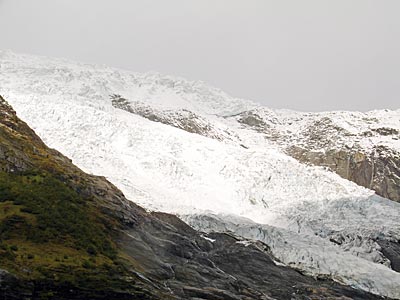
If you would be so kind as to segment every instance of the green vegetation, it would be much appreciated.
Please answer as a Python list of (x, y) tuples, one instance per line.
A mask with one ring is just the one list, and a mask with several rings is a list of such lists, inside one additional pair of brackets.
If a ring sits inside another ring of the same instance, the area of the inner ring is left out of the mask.
[(92, 255), (99, 253), (109, 257), (115, 256), (115, 251), (110, 240), (107, 236), (107, 224), (105, 220), (92, 215), (87, 204), (88, 200), (81, 197), (64, 183), (49, 174), (32, 172), (18, 175), (0, 172), (0, 202), (7, 203), (13, 202), (13, 205), (3, 205), (3, 211), (0, 215), (2, 222), (0, 226), (0, 238), (4, 240), (16, 235), (37, 243), (55, 242), (78, 249), (82, 248)]
[(35, 277), (46, 272), (46, 269), (56, 269), (70, 267), (87, 270), (112, 265), (116, 259), (117, 250), (111, 238), (110, 223), (90, 205), (90, 199), (85, 199), (59, 179), (48, 173), (35, 171), (13, 174), (0, 171), (0, 266), (7, 266), (17, 273), (21, 273), (22, 269), (32, 266), (28, 277)]
[(132, 281), (120, 280), (128, 274), (126, 260), (119, 255), (112, 239), (111, 222), (93, 206), (93, 199), (83, 197), (61, 180), (49, 173), (33, 171), (20, 173), (7, 173), (0, 170), (0, 269), (5, 269), (22, 279), (34, 282), (37, 287), (37, 292), (40, 299), (52, 299), (53, 295), (63, 295), (63, 290), (78, 289), (86, 292), (88, 298), (94, 295), (115, 291), (127, 291), (131, 293), (141, 295), (141, 289), (134, 286)]

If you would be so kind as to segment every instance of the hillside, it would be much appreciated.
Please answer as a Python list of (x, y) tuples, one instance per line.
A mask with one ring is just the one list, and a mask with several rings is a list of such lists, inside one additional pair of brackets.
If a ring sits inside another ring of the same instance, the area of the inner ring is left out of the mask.
[(235, 98), (205, 84), (153, 73), (141, 74), (100, 66), (89, 65), (62, 60), (15, 54), (5, 51), (0, 54), (0, 89), (17, 111), (49, 145), (62, 151), (81, 168), (90, 173), (105, 176), (131, 200), (150, 211), (161, 211), (178, 215), (195, 228), (209, 232), (225, 233), (267, 244), (275, 258), (286, 265), (318, 278), (328, 278), (370, 292), (399, 299), (400, 204), (387, 199), (397, 200), (399, 189), (399, 111), (305, 113), (268, 109), (249, 101)]
[(294, 299), (338, 299), (344, 295), (360, 299), (379, 299), (374, 296), (342, 286), (326, 280), (318, 281), (275, 263), (266, 245), (261, 243), (249, 245), (230, 235), (214, 233), (207, 237), (196, 232), (174, 216), (160, 213), (149, 213), (124, 198), (123, 194), (103, 178), (87, 175), (73, 165), (68, 158), (46, 146), (25, 123), (19, 120), (10, 106), (0, 96), (0, 233), (1, 237), (0, 254), (0, 298), (5, 299), (217, 299), (279, 299), (290, 297)]

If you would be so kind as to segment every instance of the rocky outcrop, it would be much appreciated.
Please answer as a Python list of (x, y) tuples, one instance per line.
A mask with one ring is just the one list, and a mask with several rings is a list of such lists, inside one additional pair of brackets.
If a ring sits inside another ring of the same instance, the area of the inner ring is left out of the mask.
[(328, 280), (316, 280), (287, 267), (278, 265), (269, 251), (269, 246), (259, 242), (244, 242), (235, 237), (225, 233), (200, 234), (177, 218), (168, 214), (160, 213), (153, 213), (157, 219), (150, 222), (146, 221), (140, 225), (143, 230), (129, 230), (121, 238), (120, 243), (128, 255), (147, 267), (141, 275), (156, 283), (154, 279), (161, 280), (165, 286), (172, 290), (177, 297), (184, 299), (225, 299), (229, 300), (248, 299), (339, 299), (346, 297), (353, 299), (374, 299), (375, 297), (332, 282)]
[(269, 118), (268, 122), (259, 114), (255, 111), (245, 111), (234, 116), (229, 117), (235, 117), (238, 122), (246, 126), (248, 126), (260, 133), (261, 133), (268, 139), (273, 141), (277, 141), (282, 138), (281, 134), (274, 128), (274, 124), (280, 122), (274, 117)]
[[(330, 116), (321, 117), (316, 114), (308, 113), (299, 113), (286, 119), (278, 116), (273, 111), (262, 109), (257, 109), (243, 112), (233, 117), (241, 124), (263, 134), (265, 138), (278, 144), (289, 155), (303, 163), (326, 167), (342, 177), (374, 191), (381, 196), (399, 202), (400, 198), (400, 153), (386, 144), (375, 143), (373, 147), (363, 147), (362, 141), (368, 144), (367, 139), (373, 138), (378, 141), (381, 139), (395, 141), (400, 140), (400, 133), (398, 129), (389, 127), (378, 127), (379, 119), (363, 116), (358, 120), (360, 128), (365, 127), (369, 130), (355, 129), (351, 131), (338, 124), (351, 122), (354, 116), (349, 116), (339, 123), (335, 122), (335, 112)], [(295, 130), (291, 130), (294, 125)]]
[(142, 103), (128, 100), (119, 95), (114, 94), (110, 96), (114, 107), (140, 116), (154, 122), (158, 122), (164, 124), (192, 133), (218, 140), (233, 140), (238, 138), (233, 133), (226, 129), (224, 130), (218, 130), (204, 118), (188, 110), (184, 109), (177, 111), (158, 110)]
[(373, 190), (380, 196), (396, 201), (400, 201), (400, 153), (384, 146), (375, 146), (369, 153), (362, 150), (348, 148), (338, 149), (332, 149), (325, 151), (315, 151), (296, 146), (293, 146), (287, 149), (288, 154), (289, 154), (301, 162), (326, 167), (335, 172), (342, 177), (352, 181), (360, 185)]
[(0, 295), (2, 299), (16, 300), (25, 299), (31, 299), (33, 296), (33, 284), (29, 282), (25, 282), (19, 279), (15, 276), (9, 273), (8, 271), (0, 269)]
[(400, 272), (400, 241), (399, 241), (378, 240), (378, 244), (382, 247), (382, 251), (385, 256), (386, 257), (390, 260), (391, 264), (391, 268), (397, 272)]

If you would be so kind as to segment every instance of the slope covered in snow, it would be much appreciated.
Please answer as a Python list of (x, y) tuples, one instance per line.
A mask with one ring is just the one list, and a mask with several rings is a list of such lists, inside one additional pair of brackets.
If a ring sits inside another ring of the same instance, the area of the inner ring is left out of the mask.
[[(95, 66), (1, 51), (0, 56), (0, 92), (48, 145), (62, 151), (87, 172), (105, 176), (125, 192), (128, 198), (149, 209), (179, 214), (193, 226), (203, 230), (228, 230), (247, 239), (258, 239), (268, 244), (274, 254), (281, 262), (317, 276), (329, 276), (338, 281), (375, 293), (400, 299), (400, 274), (391, 268), (391, 263), (381, 247), (380, 241), (397, 243), (400, 239), (400, 204), (377, 196), (373, 191), (359, 186), (321, 167), (308, 166), (287, 155), (286, 150), (291, 146), (304, 145), (318, 150), (332, 148), (330, 144), (324, 145), (307, 135), (308, 128), (321, 129), (319, 121), (324, 119), (333, 133), (345, 130), (345, 134), (340, 133), (331, 144), (362, 147), (366, 148), (381, 144), (397, 151), (400, 147), (395, 130), (400, 130), (400, 111), (380, 111), (365, 113), (336, 112), (328, 113), (303, 113), (270, 110), (249, 101), (234, 98), (201, 82), (193, 82), (153, 73), (141, 74), (100, 66)], [(387, 135), (375, 134), (379, 128), (392, 128), (394, 133)], [(368, 130), (372, 134), (362, 135)]]
[(304, 113), (285, 111), (274, 111), (261, 107), (240, 113), (231, 117), (245, 128), (255, 131), (274, 143), (287, 154), (304, 163), (325, 167), (345, 178), (365, 187), (374, 190), (377, 194), (400, 203), (400, 110), (394, 111), (383, 110), (363, 113), (359, 112), (342, 112)]

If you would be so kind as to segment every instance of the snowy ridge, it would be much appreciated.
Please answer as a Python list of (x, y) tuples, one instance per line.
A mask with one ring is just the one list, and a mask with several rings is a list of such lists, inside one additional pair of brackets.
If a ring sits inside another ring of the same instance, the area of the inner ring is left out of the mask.
[[(400, 109), (394, 111), (390, 110), (378, 110), (366, 112), (354, 112), (340, 111), (317, 113), (307, 113), (284, 110), (273, 110), (262, 108), (255, 108), (246, 113), (252, 114), (258, 118), (265, 124), (263, 129), (264, 133), (271, 132), (275, 134), (275, 139), (279, 141), (279, 144), (288, 147), (293, 145), (310, 147), (314, 150), (320, 150), (329, 147), (329, 149), (336, 148), (340, 149), (344, 147), (371, 150), (373, 146), (378, 145), (387, 146), (398, 151), (400, 150)], [(317, 140), (320, 135), (322, 140)]]
[[(0, 51), (0, 70), (2, 74), (7, 76), (2, 77), (2, 88), (13, 86), (13, 91), (26, 93), (30, 91), (34, 94), (46, 95), (51, 94), (74, 97), (78, 96), (108, 100), (110, 95), (114, 93), (120, 94), (129, 99), (143, 102), (153, 106), (174, 109), (187, 109), (194, 112), (219, 115), (241, 112), (257, 105), (249, 101), (231, 97), (219, 89), (213, 88), (200, 81), (188, 81), (175, 77), (162, 75), (154, 72), (141, 74), (107, 67), (71, 62), (66, 60), (26, 55), (18, 55), (8, 51)], [(25, 75), (20, 78), (19, 85), (15, 86), (10, 75)]]
[[(125, 193), (127, 197), (148, 209), (179, 214), (193, 226), (203, 230), (228, 230), (247, 239), (259, 239), (269, 244), (275, 256), (284, 263), (314, 275), (329, 276), (338, 281), (378, 294), (400, 299), (400, 274), (391, 270), (389, 261), (382, 253), (376, 239), (400, 241), (400, 204), (377, 196), (372, 191), (356, 185), (323, 168), (303, 165), (283, 152), (288, 140), (294, 144), (309, 143), (303, 131), (323, 118), (329, 126), (341, 127), (345, 132), (337, 140), (351, 147), (360, 136), (359, 146), (366, 147), (380, 143), (395, 149), (400, 149), (396, 134), (364, 136), (363, 132), (385, 127), (400, 130), (400, 110), (363, 113), (338, 112), (326, 113), (302, 113), (267, 109), (248, 101), (231, 97), (200, 82), (193, 82), (153, 73), (141, 74), (105, 67), (74, 63), (63, 60), (13, 54), (7, 51), (0, 51), (0, 92), (13, 106), (17, 112), (44, 140), (48, 145), (61, 151), (87, 172), (105, 176)], [(183, 110), (196, 116), (222, 138), (213, 138), (204, 134), (190, 132), (177, 126), (176, 117), (181, 117)], [(247, 126), (239, 121), (248, 111), (257, 113), (263, 131)], [(133, 109), (129, 111), (113, 106), (111, 96), (116, 94), (125, 98)], [(144, 108), (167, 121), (155, 121), (140, 113)], [(242, 218), (252, 220), (244, 222)]]

